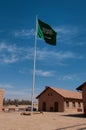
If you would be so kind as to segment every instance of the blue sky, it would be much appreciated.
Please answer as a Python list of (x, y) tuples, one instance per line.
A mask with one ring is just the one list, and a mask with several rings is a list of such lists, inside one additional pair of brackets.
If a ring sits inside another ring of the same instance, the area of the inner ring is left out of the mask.
[(47, 44), (41, 39), (37, 39), (37, 47), (36, 68), (35, 91), (35, 96), (39, 94), (43, 90), (44, 90), (46, 85), (60, 88), (64, 89), (75, 90), (80, 85), (86, 81), (85, 76), (86, 78), (86, 1), (84, 0), (42, 0), (44, 1), (38, 0), (0, 0), (0, 88), (5, 90), (5, 98), (10, 98), (15, 99), (13, 98), (24, 99), (31, 99), (32, 83), (33, 60), (34, 56), (35, 29), (36, 27), (36, 14), (39, 19), (48, 24), (57, 32), (57, 46), (52, 46)]

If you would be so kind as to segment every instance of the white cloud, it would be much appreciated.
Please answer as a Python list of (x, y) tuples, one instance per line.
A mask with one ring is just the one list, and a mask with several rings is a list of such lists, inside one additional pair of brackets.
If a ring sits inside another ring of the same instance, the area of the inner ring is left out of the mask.
[(61, 76), (60, 75), (59, 80), (78, 80), (80, 78), (75, 74), (66, 74), (68, 75)]
[(18, 58), (16, 57), (17, 56), (12, 54), (11, 56), (2, 55), (3, 58), (1, 59), (0, 60), (1, 63), (8, 63), (6, 64), (10, 63), (14, 63), (18, 61)]
[[(31, 100), (31, 96), (32, 90), (28, 88), (29, 89), (25, 88), (27, 89), (22, 89), (16, 90), (18, 89), (12, 90), (14, 89), (9, 89), (5, 91), (5, 96), (3, 96), (7, 99), (18, 99), (22, 100), (23, 99), (27, 100)], [(34, 95), (34, 99), (35, 101), (36, 94)]]
[(6, 43), (2, 42), (0, 44), (0, 52), (4, 51), (13, 52), (14, 52), (16, 48), (15, 49), (15, 45), (11, 46), (13, 45), (7, 45)]
[[(14, 44), (10, 45), (5, 43), (0, 43), (0, 63), (4, 63), (8, 64), (13, 63), (20, 61), (27, 60), (32, 60), (33, 58), (34, 53), (33, 48), (29, 47), (28, 48), (22, 47), (18, 47), (18, 46)], [(62, 60), (71, 59), (79, 59), (83, 58), (82, 56), (73, 52), (69, 51), (55, 51), (54, 49), (54, 51), (44, 48), (40, 50), (38, 47), (37, 52), (37, 60), (43, 60), (47, 61), (47, 59), (50, 63), (51, 59), (51, 56), (53, 60), (58, 60), (58, 61), (60, 64)]]
[(82, 57), (82, 56), (77, 54), (70, 51), (60, 51), (56, 52), (58, 51), (54, 51), (46, 49), (42, 49), (41, 51), (39, 50), (37, 50), (37, 54), (38, 58), (37, 56), (38, 59), (43, 59), (47, 58), (49, 60), (48, 58), (52, 58), (51, 57), (55, 59), (61, 60), (66, 59), (71, 59), (69, 58), (74, 59), (81, 59)]
[[(0, 89), (3, 89), (5, 93), (4, 94), (4, 98), (9, 99), (18, 99), (22, 100), (23, 99), (27, 100), (31, 100), (32, 88), (27, 86), (26, 88), (24, 85), (23, 89), (21, 86), (21, 89), (18, 89), (18, 87), (13, 85), (9, 83), (10, 84), (0, 84)], [(34, 101), (36, 100), (35, 97), (38, 95), (39, 90), (37, 87), (34, 94)], [(37, 90), (38, 92), (36, 92)]]
[(19, 73), (24, 74), (29, 73), (29, 69), (27, 68), (23, 68), (19, 70)]
[(86, 44), (85, 40), (86, 42), (86, 35), (85, 37), (86, 32), (86, 28), (85, 30), (84, 27), (78, 26), (80, 27), (76, 26), (64, 25), (65, 26), (61, 26), (55, 27), (55, 29), (57, 33), (57, 37), (58, 41), (64, 43), (65, 44), (69, 44), (70, 45), (71, 44), (73, 46), (80, 46)]
[(0, 88), (3, 89), (10, 89), (15, 87), (10, 84), (0, 84)]
[(24, 60), (31, 59), (32, 59), (33, 55), (32, 50), (33, 52), (33, 48), (25, 48), (16, 46), (15, 44), (11, 45), (4, 43), (0, 43), (0, 63), (13, 63)]
[(54, 76), (54, 71), (46, 71), (40, 70), (36, 70), (36, 75), (37, 75), (45, 77), (49, 77)]
[(24, 90), (23, 88), (18, 90), (17, 91), (17, 86), (16, 86), (9, 84), (0, 84), (0, 89), (6, 90), (5, 91), (4, 96), (5, 98), (16, 99), (26, 99), (31, 100), (31, 96), (32, 88), (26, 87), (24, 85)]
[(60, 27), (56, 27), (55, 30), (58, 32), (56, 33), (64, 34), (65, 36), (65, 34), (69, 35), (73, 35), (78, 33), (79, 31), (78, 27), (72, 26), (58, 26)]
[(25, 38), (23, 37), (28, 38), (29, 38), (33, 36), (34, 36), (35, 31), (34, 30), (34, 29), (29, 30), (27, 29), (23, 29), (21, 30), (17, 30), (14, 32), (14, 36), (16, 37)]

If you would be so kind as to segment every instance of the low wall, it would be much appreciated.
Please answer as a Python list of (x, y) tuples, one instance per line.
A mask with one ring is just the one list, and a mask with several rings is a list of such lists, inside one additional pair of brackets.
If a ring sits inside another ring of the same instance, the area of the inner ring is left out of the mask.
[(3, 105), (4, 92), (4, 90), (0, 89), (0, 113), (2, 111)]

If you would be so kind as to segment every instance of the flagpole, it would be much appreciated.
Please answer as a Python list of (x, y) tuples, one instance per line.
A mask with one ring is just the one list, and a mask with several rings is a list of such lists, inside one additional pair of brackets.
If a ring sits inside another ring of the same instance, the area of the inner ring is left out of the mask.
[(34, 57), (33, 70), (32, 83), (32, 90), (31, 101), (32, 99), (31, 104), (31, 112), (33, 112), (33, 106), (34, 98), (34, 94), (35, 80), (35, 75), (36, 61), (36, 50), (37, 36), (37, 15), (36, 17), (36, 25), (35, 36), (34, 49)]

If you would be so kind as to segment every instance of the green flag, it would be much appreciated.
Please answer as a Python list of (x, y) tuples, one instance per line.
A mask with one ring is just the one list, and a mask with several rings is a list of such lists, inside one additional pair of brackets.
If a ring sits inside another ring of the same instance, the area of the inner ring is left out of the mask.
[(45, 40), (45, 42), (52, 45), (56, 45), (56, 32), (50, 27), (51, 26), (47, 24), (38, 19), (37, 32), (37, 36)]

